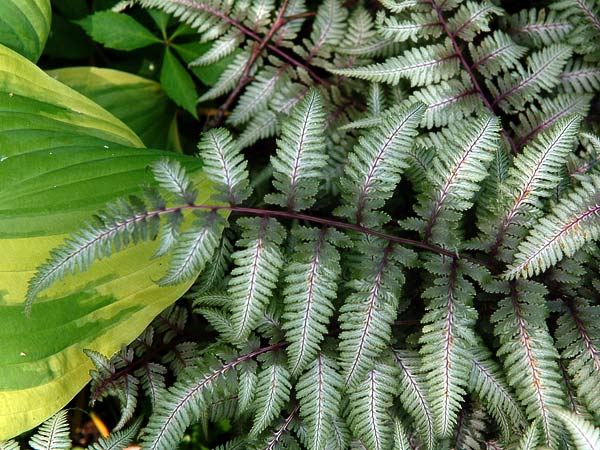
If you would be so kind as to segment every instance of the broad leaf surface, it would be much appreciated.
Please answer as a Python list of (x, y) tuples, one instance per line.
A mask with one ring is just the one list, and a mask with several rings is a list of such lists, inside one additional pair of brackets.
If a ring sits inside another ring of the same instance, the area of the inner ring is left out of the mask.
[(50, 0), (2, 0), (0, 3), (0, 44), (6, 45), (32, 61), (36, 62), (41, 55), (50, 31), (51, 21), (51, 9)]
[(171, 150), (180, 150), (175, 116), (176, 108), (159, 83), (133, 74), (117, 70), (93, 67), (73, 67), (47, 71), (49, 75), (88, 97), (113, 114), (131, 128), (142, 140), (147, 147)]
[[(0, 442), (35, 426), (64, 406), (88, 381), (91, 363), (81, 350), (89, 348), (111, 356), (122, 343), (132, 341), (159, 312), (179, 297), (188, 286), (160, 288), (153, 282), (164, 274), (167, 263), (164, 258), (150, 259), (158, 243), (152, 242), (128, 249), (94, 265), (89, 272), (68, 277), (43, 293), (34, 304), (30, 318), (24, 314), (23, 304), (28, 282), (37, 266), (46, 259), (51, 249), (59, 244), (95, 212), (116, 197), (139, 192), (139, 183), (152, 181), (149, 163), (163, 156), (177, 157), (198, 180), (199, 160), (143, 148), (142, 142), (127, 126), (90, 100), (52, 78), (15, 52), (0, 45), (0, 195), (0, 349)], [(208, 181), (199, 181), (200, 201), (205, 201), (212, 192)]]
[(162, 41), (155, 36), (150, 31), (137, 21), (128, 15), (109, 11), (100, 11), (81, 20), (77, 21), (94, 40), (103, 44), (107, 47), (119, 50), (129, 51), (148, 46)]

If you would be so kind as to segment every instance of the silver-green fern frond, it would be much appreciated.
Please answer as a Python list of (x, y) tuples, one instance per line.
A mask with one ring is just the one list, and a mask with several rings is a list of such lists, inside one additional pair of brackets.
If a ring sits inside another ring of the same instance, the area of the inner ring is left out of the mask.
[(33, 450), (63, 450), (71, 448), (71, 441), (69, 435), (69, 427), (67, 421), (67, 415), (66, 411), (62, 410), (42, 424), (37, 433), (32, 436), (29, 442), (29, 444)]
[(271, 158), (274, 179), (273, 184), (281, 193), (267, 196), (266, 201), (285, 207), (292, 211), (298, 211), (311, 207), (314, 203), (316, 195), (319, 189), (319, 181), (323, 176), (322, 172), (327, 163), (327, 156), (325, 150), (325, 141), (323, 132), (325, 127), (325, 116), (321, 96), (314, 88), (308, 92), (305, 98), (296, 105), (282, 123), (282, 129), (280, 137), (277, 142), (277, 154)]

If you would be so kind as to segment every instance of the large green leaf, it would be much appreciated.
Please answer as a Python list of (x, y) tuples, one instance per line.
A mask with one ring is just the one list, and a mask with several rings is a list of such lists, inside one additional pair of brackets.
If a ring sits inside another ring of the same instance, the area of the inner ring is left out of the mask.
[(51, 21), (51, 9), (50, 0), (2, 0), (0, 3), (0, 43), (13, 49), (26, 57), (32, 61), (36, 62), (42, 53), (45, 44), (50, 31)]
[(90, 98), (120, 119), (134, 131), (142, 140), (146, 146), (171, 150), (180, 150), (177, 132), (176, 111), (176, 106), (168, 97), (159, 83), (127, 72), (109, 69), (93, 67), (73, 67), (47, 71), (49, 75)]
[[(153, 282), (165, 273), (166, 261), (160, 258), (150, 259), (157, 245), (153, 242), (133, 247), (95, 265), (89, 272), (71, 276), (44, 292), (34, 304), (30, 318), (24, 314), (23, 305), (28, 282), (37, 266), (46, 259), (50, 251), (108, 201), (116, 197), (138, 192), (140, 183), (153, 181), (148, 166), (154, 159), (168, 155), (178, 158), (195, 176), (196, 182), (200, 177), (198, 160), (174, 154), (144, 149), (141, 141), (127, 126), (92, 101), (50, 77), (24, 58), (5, 47), (0, 48), (0, 442), (40, 423), (66, 404), (88, 381), (91, 364), (82, 351), (86, 347), (108, 355), (118, 350), (121, 344), (133, 340), (158, 313), (181, 295), (187, 285), (160, 288)], [(206, 200), (211, 193), (209, 181), (199, 181), (200, 201)]]

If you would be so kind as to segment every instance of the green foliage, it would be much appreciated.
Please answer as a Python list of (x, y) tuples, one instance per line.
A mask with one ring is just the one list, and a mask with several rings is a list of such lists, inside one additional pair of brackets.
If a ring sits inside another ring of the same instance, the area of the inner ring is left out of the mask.
[[(198, 426), (207, 442), (216, 423), (230, 423), (227, 438), (208, 443), (212, 448), (340, 450), (535, 448), (566, 450), (598, 447), (600, 359), (598, 257), (600, 176), (597, 167), (600, 144), (593, 101), (600, 87), (600, 11), (592, 2), (564, 0), (529, 6), (482, 1), (383, 1), (378, 4), (260, 0), (244, 1), (129, 0), (79, 21), (93, 37), (110, 48), (152, 53), (152, 43), (162, 42), (159, 82), (197, 130), (207, 113), (201, 136), (185, 135), (188, 154), (197, 151), (210, 188), (188, 175), (184, 158), (157, 156), (145, 166), (154, 179), (133, 196), (120, 195), (37, 264), (26, 295), (27, 312), (37, 298), (94, 270), (109, 257), (126, 259), (137, 247), (157, 243), (147, 261), (160, 261), (161, 272), (150, 280), (165, 288), (193, 283), (193, 288), (172, 308), (159, 315), (144, 333), (112, 356), (90, 348), (93, 401), (115, 396), (122, 411), (117, 430), (139, 415), (148, 419), (140, 438), (145, 449), (176, 449), (191, 426)], [(196, 75), (219, 63), (221, 68), (211, 87), (200, 87), (178, 58), (183, 58)], [(122, 37), (134, 33), (124, 48)], [(115, 439), (133, 436), (124, 430)]]

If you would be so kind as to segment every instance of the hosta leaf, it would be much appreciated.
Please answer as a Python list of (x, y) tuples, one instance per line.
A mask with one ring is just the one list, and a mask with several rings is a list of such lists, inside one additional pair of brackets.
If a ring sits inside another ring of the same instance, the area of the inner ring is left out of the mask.
[(91, 99), (120, 119), (135, 132), (148, 147), (180, 151), (175, 113), (176, 109), (159, 83), (130, 73), (111, 69), (92, 67), (71, 67), (47, 71), (49, 75), (79, 92)]
[(0, 3), (0, 43), (16, 51), (32, 61), (36, 62), (40, 56), (43, 50), (50, 31), (51, 20), (52, 14), (50, 0), (5, 0)]
[[(10, 438), (42, 422), (66, 404), (89, 380), (90, 361), (82, 351), (85, 347), (109, 356), (137, 336), (155, 316), (183, 293), (189, 284), (160, 288), (153, 282), (165, 273), (166, 261), (162, 258), (151, 259), (159, 242), (140, 244), (92, 266), (90, 271), (65, 280), (42, 292), (29, 318), (22, 312), (29, 281), (37, 267), (45, 261), (51, 251), (114, 198), (139, 193), (139, 184), (153, 182), (149, 165), (168, 153), (145, 150), (140, 140), (127, 126), (93, 102), (55, 80), (13, 51), (0, 46), (0, 66), (4, 68), (0, 80), (0, 253), (0, 282), (2, 287), (0, 311), (0, 440)], [(199, 160), (168, 154), (183, 164), (191, 173), (199, 167)], [(209, 181), (200, 182), (201, 201), (206, 202), (212, 194)], [(194, 173), (196, 184), (201, 179)]]

